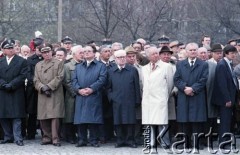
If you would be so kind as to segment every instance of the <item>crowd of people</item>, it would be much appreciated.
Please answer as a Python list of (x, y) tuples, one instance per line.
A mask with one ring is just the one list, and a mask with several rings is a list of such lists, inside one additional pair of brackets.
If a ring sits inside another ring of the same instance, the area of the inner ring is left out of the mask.
[[(184, 143), (180, 143), (177, 147), (202, 149), (207, 146), (212, 148), (212, 142), (218, 140), (220, 148), (225, 149), (236, 145), (235, 141), (224, 143), (240, 133), (240, 103), (239, 99), (240, 59), (240, 39), (233, 39), (224, 45), (217, 43), (211, 43), (211, 36), (202, 36), (201, 45), (193, 42), (185, 44), (176, 40), (172, 42), (166, 35), (159, 38), (157, 45), (149, 43), (141, 38), (124, 48), (122, 43), (104, 40), (100, 46), (91, 41), (82, 46), (77, 44), (68, 36), (64, 37), (61, 42), (52, 44), (45, 42), (41, 32), (37, 31), (35, 34), (36, 38), (32, 39), (29, 46), (25, 45), (20, 46), (20, 41), (5, 38), (1, 43), (0, 76), (0, 122), (2, 129), (3, 139), (0, 144), (15, 143), (20, 146), (24, 146), (23, 139), (35, 139), (37, 129), (41, 128), (41, 145), (53, 144), (55, 146), (61, 146), (61, 141), (65, 141), (80, 147), (90, 145), (95, 147), (113, 140), (116, 147), (128, 146), (134, 148), (144, 143), (143, 128), (147, 125), (150, 129), (150, 144), (153, 149), (160, 143), (161, 147), (169, 149), (175, 141), (184, 139)], [(210, 135), (211, 143), (207, 144), (206, 135)], [(217, 137), (212, 136), (211, 132), (218, 133)], [(176, 133), (182, 133), (179, 138)]]

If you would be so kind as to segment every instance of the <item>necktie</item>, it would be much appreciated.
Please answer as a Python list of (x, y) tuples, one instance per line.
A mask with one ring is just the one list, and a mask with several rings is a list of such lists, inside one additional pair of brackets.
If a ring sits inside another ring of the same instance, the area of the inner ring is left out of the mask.
[(106, 62), (106, 66), (109, 66), (109, 62)]
[(154, 71), (156, 67), (154, 62), (153, 64), (152, 62), (152, 71)]
[(233, 64), (234, 63), (230, 62), (231, 70), (233, 73)]
[(191, 69), (194, 65), (194, 62), (195, 61), (191, 60), (191, 67), (190, 65)]

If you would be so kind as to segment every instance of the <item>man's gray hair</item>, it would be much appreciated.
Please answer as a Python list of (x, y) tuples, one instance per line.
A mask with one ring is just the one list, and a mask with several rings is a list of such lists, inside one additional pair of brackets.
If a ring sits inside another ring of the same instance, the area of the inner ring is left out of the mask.
[(208, 51), (207, 48), (203, 47), (200, 47), (200, 49), (199, 47), (197, 51), (199, 52), (203, 51), (207, 52)]
[(110, 45), (102, 45), (99, 49), (98, 51), (101, 53), (103, 50), (103, 49), (107, 48), (111, 48)]
[(123, 50), (123, 44), (118, 42), (114, 42), (112, 45), (112, 47), (115, 46), (119, 46), (121, 50), (122, 48)]
[(198, 50), (199, 47), (197, 43), (191, 42), (193, 43), (188, 43), (185, 48), (186, 50), (187, 52), (191, 46), (195, 46)]
[(160, 51), (157, 47), (151, 46), (153, 47), (149, 47), (146, 51), (147, 58), (148, 56), (149, 58), (149, 56), (151, 52), (149, 51), (159, 52)]
[(71, 49), (72, 53), (73, 56), (80, 48), (84, 48), (80, 45), (75, 45), (77, 46), (73, 46)]

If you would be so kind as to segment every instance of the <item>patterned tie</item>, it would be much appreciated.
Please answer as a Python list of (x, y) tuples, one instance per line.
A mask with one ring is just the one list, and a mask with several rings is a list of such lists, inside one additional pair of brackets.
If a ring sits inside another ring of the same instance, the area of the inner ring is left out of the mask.
[(153, 72), (156, 68), (156, 67), (155, 63), (152, 63), (152, 70)]

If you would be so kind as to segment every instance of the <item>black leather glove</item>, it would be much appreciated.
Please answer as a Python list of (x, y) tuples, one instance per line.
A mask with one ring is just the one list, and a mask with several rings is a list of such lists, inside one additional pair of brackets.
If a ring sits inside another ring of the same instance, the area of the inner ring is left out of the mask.
[(51, 90), (47, 85), (44, 85), (41, 89), (41, 93), (45, 93), (43, 92)]
[(51, 97), (51, 90), (48, 90), (43, 93), (48, 97)]
[(12, 91), (12, 85), (10, 84), (4, 84), (3, 87), (5, 90), (9, 92), (10, 91)]

